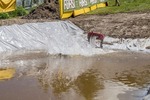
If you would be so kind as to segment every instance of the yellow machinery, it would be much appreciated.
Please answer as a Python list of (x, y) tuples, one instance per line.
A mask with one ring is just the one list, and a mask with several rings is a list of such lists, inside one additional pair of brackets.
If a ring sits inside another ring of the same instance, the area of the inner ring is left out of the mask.
[(15, 10), (16, 6), (16, 0), (0, 0), (0, 13), (3, 12), (7, 12)]
[(15, 10), (16, 6), (16, 0), (0, 0), (0, 13), (5, 12), (7, 12)]

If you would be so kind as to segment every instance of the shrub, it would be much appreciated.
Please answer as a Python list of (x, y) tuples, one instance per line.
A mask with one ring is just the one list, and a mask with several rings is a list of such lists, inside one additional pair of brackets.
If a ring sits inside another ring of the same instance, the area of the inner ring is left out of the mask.
[(19, 16), (23, 16), (28, 14), (28, 10), (27, 12), (23, 7), (17, 7), (15, 11), (10, 12), (6, 13), (0, 13), (0, 19), (6, 19)]
[(17, 16), (23, 16), (27, 14), (27, 11), (22, 7), (17, 7), (17, 9), (15, 11)]
[(11, 18), (19, 16), (23, 16), (27, 14), (28, 12), (22, 7), (17, 7), (16, 10), (8, 13)]
[(0, 19), (6, 19), (10, 18), (9, 14), (7, 13), (0, 13)]

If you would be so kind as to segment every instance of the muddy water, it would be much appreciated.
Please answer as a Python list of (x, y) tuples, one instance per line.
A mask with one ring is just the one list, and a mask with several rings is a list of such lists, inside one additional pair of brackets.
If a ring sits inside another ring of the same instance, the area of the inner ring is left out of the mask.
[(33, 59), (21, 59), (9, 60), (9, 63), (7, 59), (7, 64), (0, 66), (2, 67), (7, 66), (15, 68), (16, 72), (13, 78), (6, 80), (0, 80), (0, 100), (143, 100), (147, 95), (150, 83), (150, 55), (148, 54), (129, 53), (125, 52), (126, 53), (116, 53), (104, 55), (88, 57), (74, 56), (75, 57), (65, 56), (60, 56), (40, 57)]

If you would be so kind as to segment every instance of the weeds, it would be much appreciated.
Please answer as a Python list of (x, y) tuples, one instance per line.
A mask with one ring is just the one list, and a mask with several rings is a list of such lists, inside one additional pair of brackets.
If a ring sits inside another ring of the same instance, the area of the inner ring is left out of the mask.
[(10, 18), (9, 14), (7, 13), (0, 13), (0, 19), (6, 19)]
[(22, 7), (18, 7), (14, 12), (16, 13), (16, 16), (23, 16), (29, 13), (28, 12), (27, 10), (26, 10)]
[(26, 10), (22, 7), (17, 7), (15, 11), (10, 12), (6, 13), (0, 13), (0, 19), (6, 19), (15, 17), (19, 16), (23, 16), (28, 14), (28, 11)]

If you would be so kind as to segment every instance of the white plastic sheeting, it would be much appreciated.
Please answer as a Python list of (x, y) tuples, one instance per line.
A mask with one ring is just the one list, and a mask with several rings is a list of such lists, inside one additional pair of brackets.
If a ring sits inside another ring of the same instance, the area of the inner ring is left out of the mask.
[(83, 34), (84, 31), (79, 28), (72, 23), (70, 22), (61, 21), (57, 22), (53, 22), (35, 23), (28, 23), (21, 25), (15, 25), (17, 24), (10, 26), (4, 26), (0, 27), (0, 52), (7, 51), (29, 50), (45, 50), (51, 54), (56, 54), (60, 53), (62, 54), (81, 55), (90, 55), (98, 53), (105, 53), (104, 50), (100, 49), (96, 49), (91, 47), (89, 43), (87, 42), (86, 35)]
[(134, 51), (139, 52), (143, 52), (150, 53), (150, 49), (147, 48), (148, 46), (150, 48), (150, 38), (146, 38), (140, 39), (139, 38), (135, 39), (130, 39), (132, 38), (126, 39), (121, 39), (109, 37), (105, 37), (104, 42), (108, 43), (104, 45), (104, 48), (107, 49), (123, 50)]
[(14, 53), (14, 51), (21, 51), (21, 53), (27, 53), (25, 52), (29, 50), (32, 51), (37, 51), (35, 50), (41, 51), (45, 51), (49, 53), (50, 54), (57, 54), (62, 53), (60, 54), (75, 55), (84, 55), (86, 56), (96, 54), (103, 54), (111, 52), (115, 49), (116, 50), (123, 50), (136, 51), (149, 52), (150, 54), (150, 49), (145, 48), (150, 46), (150, 38), (144, 39), (117, 39), (109, 37), (105, 37), (104, 42), (108, 42), (103, 44), (104, 49), (96, 48), (94, 47), (89, 44), (87, 40), (87, 36), (85, 35), (83, 30), (82, 30), (72, 23), (67, 21), (57, 21), (59, 22), (54, 22), (34, 23), (28, 23), (21, 25), (20, 25), (2, 26), (0, 28), (0, 52), (7, 52), (11, 51), (11, 53)]

